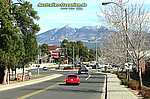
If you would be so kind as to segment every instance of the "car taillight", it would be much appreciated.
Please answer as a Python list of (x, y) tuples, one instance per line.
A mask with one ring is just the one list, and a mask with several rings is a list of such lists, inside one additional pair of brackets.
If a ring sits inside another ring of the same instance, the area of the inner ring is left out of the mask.
[(64, 79), (64, 81), (65, 83), (67, 79)]

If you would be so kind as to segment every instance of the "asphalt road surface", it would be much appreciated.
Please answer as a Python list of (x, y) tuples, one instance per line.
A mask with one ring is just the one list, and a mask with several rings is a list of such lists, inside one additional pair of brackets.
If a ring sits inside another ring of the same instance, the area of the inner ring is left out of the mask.
[(5, 91), (0, 92), (0, 99), (101, 99), (103, 85), (104, 83), (104, 79), (105, 79), (104, 75), (98, 74), (93, 74), (89, 76), (87, 75), (80, 75), (81, 81), (80, 85), (66, 85), (64, 82), (65, 77), (67, 73), (65, 73), (65, 75), (61, 77), (51, 80), (36, 84), (22, 87)]

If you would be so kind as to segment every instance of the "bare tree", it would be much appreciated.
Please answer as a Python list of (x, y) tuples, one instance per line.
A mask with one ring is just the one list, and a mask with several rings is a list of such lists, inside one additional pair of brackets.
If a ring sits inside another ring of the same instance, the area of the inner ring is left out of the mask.
[(109, 63), (107, 62), (112, 63), (114, 63), (122, 65), (122, 63), (126, 62), (124, 61), (125, 59), (124, 60), (125, 54), (124, 53), (125, 49), (124, 45), (121, 43), (123, 43), (122, 40), (120, 33), (116, 32), (113, 33), (111, 33), (105, 40), (103, 48), (103, 53), (104, 55), (102, 56), (106, 57), (106, 62)]
[[(115, 5), (118, 3), (114, 3), (114, 5), (110, 5), (104, 8), (103, 12), (104, 12), (107, 23), (111, 25), (117, 32), (116, 35), (114, 32), (111, 36), (112, 39), (109, 39), (110, 37), (107, 38), (111, 41), (107, 41), (107, 42), (111, 42), (109, 48), (107, 45), (106, 49), (107, 47), (111, 53), (111, 59), (116, 59), (113, 57), (119, 58), (122, 56), (125, 59), (130, 57), (126, 57), (126, 53), (129, 54), (129, 55), (132, 60), (136, 65), (138, 69), (139, 77), (140, 89), (142, 85), (141, 68), (139, 64), (141, 59), (145, 57), (146, 57), (147, 51), (146, 51), (149, 47), (146, 42), (147, 42), (147, 36), (146, 38), (148, 32), (150, 19), (149, 20), (148, 12), (144, 9), (143, 8), (143, 3), (142, 5), (138, 4), (127, 5)], [(127, 12), (126, 16), (124, 15), (125, 11), (124, 13), (125, 9), (127, 11), (126, 14)], [(128, 46), (127, 44), (128, 42)], [(119, 55), (120, 57), (118, 57)]]

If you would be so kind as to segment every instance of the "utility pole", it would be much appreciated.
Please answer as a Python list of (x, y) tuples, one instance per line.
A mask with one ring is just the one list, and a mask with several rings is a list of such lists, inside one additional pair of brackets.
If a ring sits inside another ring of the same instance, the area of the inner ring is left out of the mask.
[(127, 31), (128, 27), (127, 22), (127, 10), (125, 8), (125, 30), (126, 42), (126, 61), (128, 64), (129, 60), (127, 59), (129, 59), (128, 46), (128, 38)]
[(39, 76), (39, 72), (40, 62), (42, 62), (41, 57), (41, 53), (40, 46), (38, 46), (38, 62), (37, 69), (37, 73)]
[[(128, 25), (127, 14), (127, 9), (125, 9), (121, 6), (118, 4), (114, 2), (104, 2), (106, 3), (102, 3), (102, 5), (114, 4), (121, 8), (122, 9), (124, 9), (125, 19), (125, 36), (126, 42), (125, 40), (126, 46), (126, 57), (125, 62), (128, 64), (129, 60), (129, 52), (128, 54), (129, 46), (128, 32), (127, 34), (128, 30), (127, 32), (128, 29)], [(130, 76), (129, 72), (129, 68), (127, 71), (127, 75), (126, 75), (129, 82), (129, 77), (130, 79), (129, 75)], [(129, 66), (130, 65), (128, 65), (128, 66)]]
[(65, 55), (67, 59), (67, 65), (68, 63), (68, 54), (67, 47), (64, 49), (66, 50), (65, 53), (67, 55)]
[(73, 47), (73, 67), (74, 65), (74, 45)]
[(98, 55), (97, 50), (97, 38), (96, 41), (96, 64), (98, 60), (98, 58), (97, 55), (98, 57), (97, 53)]
[(124, 61), (129, 62), (129, 60), (127, 59), (129, 59), (128, 46), (129, 48), (128, 44), (129, 46), (128, 41), (129, 41), (128, 36), (127, 29), (128, 31), (128, 26), (127, 13), (127, 9), (125, 9), (121, 6), (118, 4), (114, 2), (106, 2), (101, 4), (104, 5), (114, 4), (121, 8), (122, 9), (124, 9), (125, 19), (125, 32), (126, 46), (126, 60)]
[(98, 57), (97, 52), (97, 38), (96, 41), (96, 71), (97, 69), (98, 62), (98, 58), (97, 55)]
[(128, 29), (128, 25), (127, 20), (128, 22), (127, 17), (127, 10), (125, 8), (124, 12), (125, 10), (125, 28), (126, 42), (126, 62), (128, 66), (127, 73), (127, 80), (129, 81), (130, 80), (130, 76), (129, 65), (129, 55), (128, 51), (129, 45), (128, 40), (129, 42), (127, 32), (128, 32), (127, 29)]

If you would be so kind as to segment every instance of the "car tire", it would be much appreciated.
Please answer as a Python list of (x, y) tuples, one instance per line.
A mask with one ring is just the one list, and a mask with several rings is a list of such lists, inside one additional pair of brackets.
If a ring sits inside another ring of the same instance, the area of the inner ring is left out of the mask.
[(80, 83), (77, 83), (77, 85), (80, 85)]

